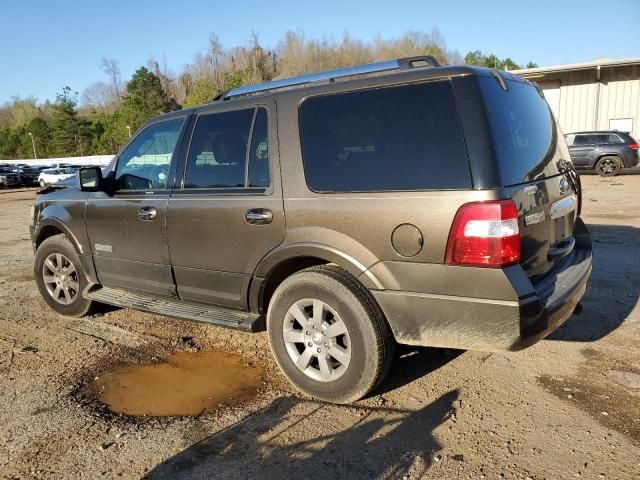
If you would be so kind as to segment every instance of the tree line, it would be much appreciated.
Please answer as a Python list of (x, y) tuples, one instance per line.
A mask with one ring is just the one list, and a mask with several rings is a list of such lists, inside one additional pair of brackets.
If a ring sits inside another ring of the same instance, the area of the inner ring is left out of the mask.
[[(367, 43), (345, 34), (340, 41), (309, 39), (301, 32), (287, 32), (274, 49), (261, 46), (257, 35), (253, 34), (247, 45), (225, 48), (215, 35), (211, 35), (207, 50), (196, 54), (192, 62), (175, 74), (153, 57), (137, 70), (128, 81), (122, 82), (118, 60), (103, 58), (101, 64), (106, 79), (89, 85), (80, 96), (68, 86), (63, 87), (54, 102), (38, 103), (37, 99), (15, 97), (0, 107), (0, 159), (25, 159), (34, 157), (34, 144), (38, 158), (76, 156), (115, 153), (134, 131), (147, 120), (161, 113), (210, 102), (221, 92), (235, 87), (308, 73), (395, 58), (420, 55), (433, 55), (441, 64), (464, 64), (511, 70), (521, 67), (509, 58), (502, 59), (471, 50), (464, 58), (456, 51), (448, 50), (443, 36), (435, 29), (429, 32), (408, 32), (396, 39), (385, 40), (378, 36)], [(537, 66), (529, 61), (527, 68)]]

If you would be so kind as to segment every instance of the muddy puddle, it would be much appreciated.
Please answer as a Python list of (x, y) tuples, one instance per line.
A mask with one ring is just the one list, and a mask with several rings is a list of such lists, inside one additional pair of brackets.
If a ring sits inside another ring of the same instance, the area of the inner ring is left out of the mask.
[(190, 416), (213, 410), (222, 405), (233, 406), (253, 398), (262, 385), (264, 376), (264, 367), (248, 360), (240, 355), (215, 351), (190, 352), (184, 351), (167, 356), (162, 363), (149, 365), (133, 364), (121, 366), (111, 371), (104, 372), (94, 380), (93, 389), (97, 398), (113, 412), (134, 416)]

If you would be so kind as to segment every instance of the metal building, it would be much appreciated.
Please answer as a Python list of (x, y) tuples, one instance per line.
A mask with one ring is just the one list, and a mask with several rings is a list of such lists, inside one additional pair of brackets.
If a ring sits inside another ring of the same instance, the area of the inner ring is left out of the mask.
[(516, 70), (512, 71), (540, 85), (550, 106), (559, 122), (564, 133), (589, 130), (617, 130), (629, 133), (636, 139), (640, 139), (640, 57), (617, 60), (606, 60), (584, 63)]

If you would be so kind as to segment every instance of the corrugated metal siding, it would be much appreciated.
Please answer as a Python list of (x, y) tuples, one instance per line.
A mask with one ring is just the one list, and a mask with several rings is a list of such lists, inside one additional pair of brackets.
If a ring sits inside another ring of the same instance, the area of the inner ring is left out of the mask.
[(595, 120), (596, 111), (597, 86), (595, 82), (595, 72), (587, 71), (581, 71), (566, 73), (561, 80), (560, 95), (560, 110), (559, 121), (564, 131), (568, 132), (593, 129)]
[[(609, 130), (609, 119), (633, 118), (633, 130), (632, 134), (636, 139), (640, 139), (640, 67), (635, 66), (631, 67), (602, 68), (601, 83), (596, 82), (596, 70), (569, 72), (556, 75), (552, 78), (560, 81), (560, 106), (558, 119), (562, 128), (565, 133), (585, 130)], [(545, 88), (545, 81), (540, 81), (541, 87)]]
[(627, 67), (609, 71), (605, 70), (602, 75), (600, 109), (599, 121), (595, 128), (602, 129), (609, 129), (609, 119), (624, 118), (634, 118), (632, 136), (637, 139), (640, 138), (640, 67)]

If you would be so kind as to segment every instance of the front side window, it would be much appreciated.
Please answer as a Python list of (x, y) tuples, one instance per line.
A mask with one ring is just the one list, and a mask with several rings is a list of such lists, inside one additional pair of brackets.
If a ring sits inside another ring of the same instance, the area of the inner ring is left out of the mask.
[(308, 186), (316, 192), (451, 189), (465, 189), (472, 186), (465, 146), (450, 81), (435, 81), (428, 83), (398, 86), (351, 92), (309, 98), (302, 103), (299, 113), (304, 170)]
[(162, 190), (167, 189), (170, 164), (183, 123), (183, 118), (153, 125), (142, 131), (124, 151), (119, 157), (116, 169), (115, 180), (117, 190)]

